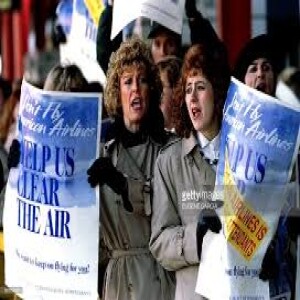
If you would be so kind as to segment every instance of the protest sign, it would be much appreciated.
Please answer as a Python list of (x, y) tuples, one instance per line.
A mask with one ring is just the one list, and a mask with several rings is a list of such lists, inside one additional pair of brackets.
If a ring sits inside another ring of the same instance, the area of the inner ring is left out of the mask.
[[(300, 299), (300, 236), (298, 236), (297, 241), (297, 245), (296, 264), (296, 285), (295, 283), (296, 289), (295, 293), (296, 299)], [(300, 208), (300, 151), (298, 154), (296, 168), (296, 180), (297, 184), (296, 195), (296, 206), (299, 210)]]
[(233, 78), (229, 89), (225, 106), (221, 134), (220, 158), (216, 176), (216, 188), (223, 193), (224, 206), (217, 211), (221, 218), (223, 227), (221, 234), (215, 234), (209, 231), (204, 238), (197, 282), (196, 292), (212, 300), (241, 299), (269, 299), (269, 283), (261, 281), (258, 277), (265, 252), (276, 230), (280, 214), (286, 198), (286, 188), (291, 176), (292, 169), (299, 147), (299, 132), (300, 110), (287, 105), (267, 95), (246, 86)]
[(72, 22), (73, 10), (73, 0), (67, 0), (63, 1), (60, 1), (57, 6), (56, 9), (56, 11), (57, 21), (60, 26), (62, 26), (63, 31), (67, 39), (70, 32)]
[(137, 18), (142, 16), (148, 18), (161, 24), (179, 34), (182, 32), (183, 16), (184, 0), (163, 0), (165, 1), (157, 0), (134, 0), (129, 3), (125, 1), (121, 0), (114, 0), (113, 19), (111, 35), (111, 39), (114, 39), (119, 32), (127, 25), (132, 21)]
[(10, 170), (6, 191), (4, 213), (5, 273), (5, 282), (8, 287), (18, 288), (20, 296), (25, 299), (97, 299), (98, 246), (99, 224), (99, 191), (90, 187), (87, 181), (86, 171), (92, 162), (98, 157), (100, 136), (101, 102), (98, 94), (55, 92), (48, 92), (40, 90), (23, 81), (22, 86), (20, 108), (18, 123), (18, 136), (21, 146), (21, 154), (19, 166)]
[(95, 25), (98, 26), (98, 24), (101, 14), (102, 13), (104, 9), (104, 5), (102, 0), (84, 0), (84, 2), (93, 20)]
[(279, 80), (276, 87), (276, 97), (282, 101), (283, 101), (288, 104), (295, 106), (300, 106), (300, 99), (297, 98), (296, 94), (292, 91), (290, 87), (289, 87), (281, 80)]
[(73, 0), (73, 6), (72, 19), (70, 33), (67, 37), (67, 42), (60, 45), (60, 55), (62, 63), (74, 63), (79, 66), (88, 81), (97, 81), (104, 85), (105, 83), (105, 75), (97, 62), (96, 49), (97, 28), (98, 26), (94, 20), (100, 17), (96, 14), (94, 6), (98, 7), (97, 1), (86, 1), (89, 5), (89, 9), (86, 5), (84, 0)]

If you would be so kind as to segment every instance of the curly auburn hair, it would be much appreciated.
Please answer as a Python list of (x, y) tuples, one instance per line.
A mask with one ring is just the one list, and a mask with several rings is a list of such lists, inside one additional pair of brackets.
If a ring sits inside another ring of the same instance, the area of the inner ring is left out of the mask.
[(176, 133), (182, 137), (188, 137), (193, 130), (193, 126), (191, 121), (189, 115), (185, 100), (185, 88), (188, 77), (197, 75), (202, 72), (202, 73), (210, 82), (212, 84), (214, 96), (214, 109), (220, 126), (223, 114), (222, 113), (230, 81), (230, 67), (228, 62), (227, 51), (225, 46), (221, 41), (213, 45), (205, 44), (196, 44), (190, 47), (185, 55), (181, 72), (181, 77), (175, 89), (175, 104), (173, 108), (173, 114)]
[(118, 50), (111, 55), (107, 73), (107, 80), (104, 92), (104, 101), (107, 111), (110, 116), (115, 118), (123, 116), (120, 94), (120, 78), (123, 73), (128, 67), (133, 66), (137, 68), (141, 67), (145, 68), (150, 91), (150, 100), (148, 113), (153, 113), (158, 109), (159, 111), (159, 101), (162, 88), (157, 68), (153, 62), (150, 50), (147, 44), (137, 37), (133, 36), (133, 37), (123, 42)]

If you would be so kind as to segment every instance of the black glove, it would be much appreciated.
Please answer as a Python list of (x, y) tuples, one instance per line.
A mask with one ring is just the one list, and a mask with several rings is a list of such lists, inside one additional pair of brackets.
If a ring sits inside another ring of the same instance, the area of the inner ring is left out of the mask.
[(132, 205), (128, 199), (127, 181), (124, 175), (119, 171), (115, 167), (112, 163), (110, 158), (106, 157), (101, 157), (96, 159), (92, 165), (87, 171), (88, 177), (88, 181), (92, 188), (99, 184), (100, 185), (106, 184), (117, 194), (122, 196), (124, 208), (129, 211), (133, 211)]
[(110, 158), (106, 157), (101, 157), (96, 159), (92, 165), (87, 171), (88, 177), (88, 181), (92, 188), (99, 184), (100, 185), (106, 184), (116, 193), (120, 195), (124, 191), (126, 184), (126, 180), (123, 174), (116, 169), (112, 163)]
[(268, 247), (262, 262), (261, 269), (259, 274), (259, 278), (263, 281), (265, 281), (276, 278), (279, 272), (279, 270), (278, 263), (276, 259), (275, 244), (274, 246), (275, 241), (273, 239), (272, 241)]
[(287, 229), (288, 233), (291, 239), (296, 240), (297, 238), (300, 234), (300, 209), (298, 208), (292, 208), (287, 217), (286, 224)]
[(61, 24), (57, 23), (56, 23), (54, 27), (53, 34), (53, 40), (55, 44), (55, 45), (64, 44), (67, 42), (66, 34), (65, 33)]
[(16, 139), (13, 139), (12, 143), (10, 147), (8, 155), (7, 162), (8, 169), (14, 168), (17, 167), (20, 161), (21, 152), (20, 148), (21, 148), (20, 142)]
[(196, 14), (200, 12), (197, 11), (196, 2), (195, 0), (186, 0), (185, 3), (185, 9), (186, 15), (188, 18), (192, 18), (195, 17)]
[[(197, 244), (197, 252), (199, 260), (201, 259), (201, 256), (203, 239), (207, 231), (210, 230), (215, 233), (219, 233), (222, 227), (221, 221), (219, 217), (213, 208), (205, 208), (200, 211), (198, 218), (198, 221), (196, 230)], [(213, 201), (216, 205), (216, 207), (220, 207), (224, 204), (223, 203), (222, 201)]]

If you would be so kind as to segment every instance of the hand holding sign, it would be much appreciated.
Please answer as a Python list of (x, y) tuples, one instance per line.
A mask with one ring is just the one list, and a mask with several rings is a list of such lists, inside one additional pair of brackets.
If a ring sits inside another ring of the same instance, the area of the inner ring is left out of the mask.
[(276, 258), (276, 253), (274, 244), (274, 240), (272, 240), (272, 241), (268, 247), (262, 262), (260, 274), (259, 272), (259, 278), (264, 281), (268, 280), (273, 279), (278, 275), (279, 271), (278, 262)]
[(120, 194), (122, 193), (126, 184), (126, 180), (123, 174), (116, 169), (112, 163), (110, 158), (106, 157), (101, 157), (96, 159), (92, 165), (87, 171), (88, 177), (88, 181), (92, 188), (99, 184), (101, 185), (106, 184), (112, 189), (115, 193)]
[(185, 11), (188, 18), (194, 17), (197, 13), (200, 13), (197, 11), (196, 2), (195, 0), (185, 0)]
[(124, 208), (129, 211), (133, 211), (132, 205), (128, 199), (127, 190), (127, 181), (124, 175), (119, 171), (116, 168), (112, 163), (110, 158), (106, 157), (101, 157), (96, 159), (92, 165), (87, 171), (88, 177), (88, 181), (92, 188), (99, 184), (100, 185), (106, 184), (117, 194), (122, 196)]
[(20, 142), (16, 139), (14, 139), (10, 147), (8, 156), (7, 163), (8, 169), (14, 168), (17, 167), (20, 161), (20, 157), (21, 153), (20, 148)]
[[(203, 239), (208, 230), (210, 230), (215, 233), (219, 233), (222, 228), (221, 220), (220, 219), (215, 210), (215, 208), (221, 207), (223, 204), (223, 202), (218, 200), (216, 201), (211, 202), (211, 208), (205, 208), (201, 210), (198, 217), (198, 221), (196, 230), (197, 242), (197, 250), (199, 261), (201, 258), (201, 256)], [(214, 208), (213, 204), (215, 204)]]
[(296, 240), (299, 235), (300, 237), (300, 208), (292, 208), (288, 215), (287, 220), (287, 228), (289, 236), (294, 240)]

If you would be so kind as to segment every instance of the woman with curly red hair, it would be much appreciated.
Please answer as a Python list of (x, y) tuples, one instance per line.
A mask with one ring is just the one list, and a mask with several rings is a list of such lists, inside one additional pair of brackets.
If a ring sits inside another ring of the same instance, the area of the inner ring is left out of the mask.
[(201, 209), (201, 201), (196, 201), (192, 196), (203, 191), (212, 191), (215, 183), (215, 165), (217, 161), (219, 152), (219, 133), (221, 125), (223, 104), (225, 100), (230, 80), (230, 71), (227, 59), (227, 51), (221, 42), (211, 46), (203, 44), (194, 45), (187, 52), (185, 56), (180, 80), (176, 88), (175, 125), (176, 132), (180, 137), (161, 150), (157, 160), (154, 176), (154, 188), (152, 222), (152, 233), (150, 243), (150, 249), (154, 256), (167, 270), (175, 271), (176, 277), (176, 285), (175, 300), (184, 300), (203, 299), (195, 291), (198, 268), (201, 256), (202, 240), (204, 235), (208, 229), (217, 232), (222, 228), (218, 218), (205, 219), (199, 216)]

